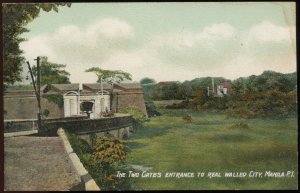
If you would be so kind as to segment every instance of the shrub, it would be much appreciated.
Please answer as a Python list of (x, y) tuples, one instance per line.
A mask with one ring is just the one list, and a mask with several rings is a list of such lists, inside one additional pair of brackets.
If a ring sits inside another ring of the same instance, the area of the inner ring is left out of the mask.
[(48, 109), (45, 109), (42, 113), (43, 116), (48, 117), (50, 113)]
[(111, 190), (116, 190), (121, 189), (126, 183), (126, 179), (120, 178), (116, 176), (117, 171), (121, 169), (125, 165), (125, 161), (127, 153), (126, 154), (127, 149), (125, 145), (122, 141), (115, 137), (100, 136), (95, 138), (92, 142), (92, 149), (93, 149), (90, 162), (91, 161), (94, 167), (95, 171), (97, 171), (97, 176), (96, 180), (100, 183), (103, 188)]
[(145, 101), (145, 104), (148, 116), (151, 117), (156, 116), (160, 116), (161, 114), (161, 113), (157, 111), (155, 104), (151, 101), (147, 101), (146, 103)]
[(133, 121), (134, 126), (143, 126), (143, 124), (146, 120), (147, 118), (145, 114), (139, 109), (135, 107), (125, 107), (127, 108), (123, 108), (118, 111), (121, 113), (126, 113), (132, 115)]
[(59, 108), (63, 108), (64, 103), (63, 98), (64, 97), (60, 94), (45, 94), (47, 95), (42, 95), (42, 97), (46, 99), (50, 102), (52, 102), (56, 104)]
[(284, 93), (275, 89), (265, 92), (248, 93), (241, 95), (240, 98), (230, 102), (230, 108), (226, 109), (230, 116), (249, 118), (262, 117), (268, 117), (283, 118), (288, 116), (297, 112), (296, 91), (292, 91), (288, 93)]
[(115, 137), (98, 136), (94, 135), (90, 136), (91, 142), (91, 146), (87, 142), (73, 134), (67, 134), (69, 140), (74, 150), (79, 157), (81, 161), (86, 168), (93, 177), (101, 189), (102, 190), (126, 190), (130, 189), (131, 183), (131, 178), (118, 178), (116, 175), (118, 171), (126, 172), (125, 161), (128, 149), (124, 142), (119, 139)]

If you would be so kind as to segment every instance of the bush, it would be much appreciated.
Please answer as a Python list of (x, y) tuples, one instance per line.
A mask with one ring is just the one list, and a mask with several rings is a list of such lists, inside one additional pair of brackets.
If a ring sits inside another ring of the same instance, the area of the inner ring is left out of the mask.
[(241, 97), (235, 101), (231, 101), (229, 106), (231, 107), (226, 110), (231, 116), (249, 118), (264, 117), (268, 117), (283, 118), (288, 116), (297, 112), (296, 94), (295, 90), (288, 93), (284, 93), (275, 89), (267, 92), (248, 93), (241, 95)]
[(146, 115), (139, 109), (134, 107), (125, 107), (127, 108), (123, 108), (118, 111), (118, 112), (122, 113), (126, 113), (132, 115), (133, 121), (134, 126), (143, 126), (143, 124), (147, 119)]
[(42, 95), (42, 97), (46, 99), (50, 102), (52, 102), (56, 104), (59, 108), (63, 108), (64, 103), (63, 98), (64, 97), (60, 94), (45, 94), (47, 95)]
[(131, 178), (118, 178), (116, 175), (118, 171), (127, 172), (125, 161), (128, 149), (124, 142), (119, 139), (115, 137), (111, 137), (91, 135), (90, 137), (91, 141), (91, 146), (87, 142), (73, 134), (67, 134), (69, 140), (74, 150), (79, 157), (81, 161), (86, 168), (99, 186), (103, 190), (126, 190), (131, 189)]
[(51, 112), (47, 109), (45, 109), (42, 113), (43, 116), (48, 117), (50, 113)]
[(156, 110), (156, 108), (155, 104), (151, 101), (147, 101), (146, 103), (145, 101), (145, 104), (148, 116), (151, 117), (159, 116), (162, 114)]

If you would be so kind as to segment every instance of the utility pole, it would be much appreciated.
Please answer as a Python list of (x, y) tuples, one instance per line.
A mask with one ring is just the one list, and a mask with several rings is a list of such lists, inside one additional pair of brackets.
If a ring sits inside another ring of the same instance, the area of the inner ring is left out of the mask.
[(214, 85), (214, 78), (212, 76), (212, 88), (213, 96), (215, 94)]
[(40, 63), (40, 59), (38, 56), (37, 59), (33, 59), (37, 61), (37, 89), (36, 87), (36, 83), (33, 76), (32, 70), (30, 66), (30, 63), (27, 61), (28, 66), (31, 77), (35, 92), (38, 104), (38, 111), (37, 115), (38, 121), (38, 129), (42, 128), (41, 127), (41, 109), (40, 92), (40, 66), (39, 61)]
[(38, 111), (37, 115), (38, 119), (38, 127), (40, 130), (41, 124), (41, 106), (40, 91), (40, 57), (35, 58), (37, 59), (33, 59), (37, 61), (37, 90), (38, 96), (37, 94), (38, 98), (37, 96), (38, 106)]
[(105, 111), (104, 107), (104, 103), (103, 90), (103, 81), (101, 76), (100, 80), (101, 90), (101, 97), (100, 102), (101, 108), (101, 112), (104, 112)]
[(209, 85), (207, 88), (207, 96), (209, 96)]

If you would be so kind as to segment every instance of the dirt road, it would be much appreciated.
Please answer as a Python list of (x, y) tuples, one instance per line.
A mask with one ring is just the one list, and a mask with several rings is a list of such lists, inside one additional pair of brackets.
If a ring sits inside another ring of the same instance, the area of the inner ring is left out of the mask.
[(20, 136), (16, 137), (4, 137), (4, 189), (8, 191), (51, 191), (72, 190), (81, 189), (82, 185), (80, 179), (66, 153), (64, 147), (62, 140), (58, 137), (47, 137), (25, 136)]

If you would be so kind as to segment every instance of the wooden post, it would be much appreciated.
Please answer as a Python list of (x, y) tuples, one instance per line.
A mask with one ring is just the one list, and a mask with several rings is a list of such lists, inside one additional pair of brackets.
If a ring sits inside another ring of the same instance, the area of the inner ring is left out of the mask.
[(41, 110), (40, 93), (40, 65), (39, 63), (40, 59), (38, 56), (37, 59), (35, 59), (37, 62), (37, 89), (36, 87), (36, 83), (33, 76), (32, 70), (30, 66), (30, 64), (31, 63), (27, 62), (29, 70), (31, 77), (35, 92), (38, 104), (38, 111), (37, 115), (38, 121), (38, 129), (40, 129), (41, 123)]
[(37, 85), (38, 99), (37, 97), (38, 105), (38, 111), (37, 115), (38, 119), (38, 129), (40, 129), (41, 125), (41, 106), (40, 91), (40, 57), (36, 57), (38, 58), (34, 60), (38, 61), (37, 62)]

